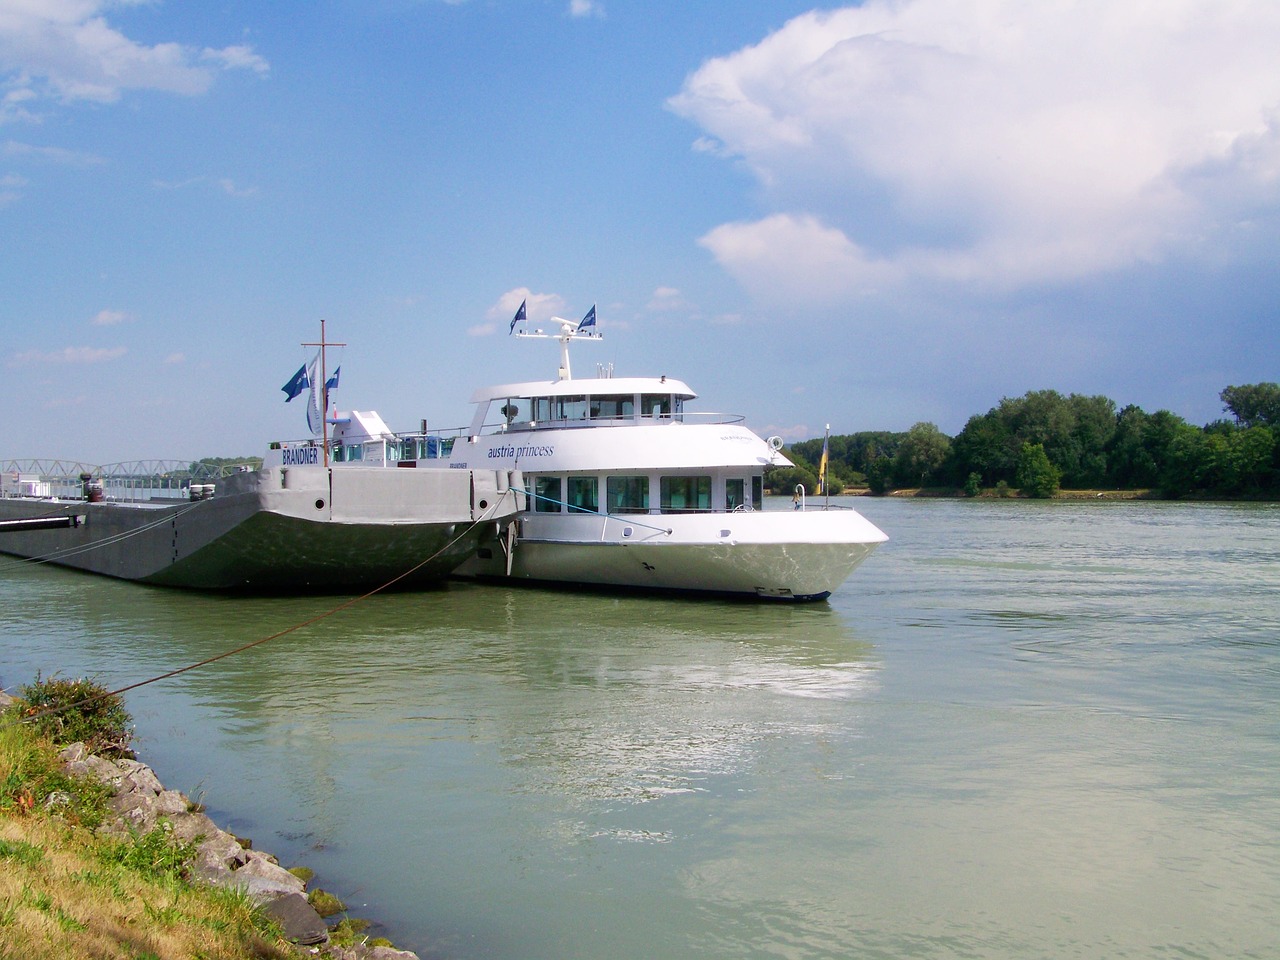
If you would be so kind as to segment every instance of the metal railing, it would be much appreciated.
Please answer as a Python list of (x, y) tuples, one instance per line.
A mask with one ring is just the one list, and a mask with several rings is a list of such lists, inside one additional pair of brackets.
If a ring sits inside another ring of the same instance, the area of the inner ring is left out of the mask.
[(138, 501), (157, 499), (180, 499), (189, 496), (191, 484), (209, 484), (240, 471), (256, 469), (257, 461), (216, 464), (212, 463), (171, 460), (144, 460), (100, 465), (72, 460), (0, 460), (0, 497), (33, 497), (78, 500), (86, 498), (86, 480), (98, 484), (105, 500)]

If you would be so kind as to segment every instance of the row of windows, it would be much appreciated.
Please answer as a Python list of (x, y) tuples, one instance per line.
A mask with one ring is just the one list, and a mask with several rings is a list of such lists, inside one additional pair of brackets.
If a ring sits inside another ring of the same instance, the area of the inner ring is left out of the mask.
[[(521, 398), (511, 398), (502, 405), (501, 411), (507, 423), (532, 421), (541, 422), (593, 419), (631, 419), (635, 413), (636, 395), (628, 394), (617, 396), (580, 396)], [(670, 416), (673, 408), (673, 396), (642, 394), (639, 400), (641, 417)], [(683, 412), (683, 399), (674, 399), (675, 413)]]
[(449, 456), (455, 439), (423, 436), (398, 438), (385, 441), (375, 441), (347, 445), (335, 444), (332, 449), (332, 459), (337, 462), (383, 461), (381, 460), (401, 461), (445, 458)]
[[(599, 478), (595, 476), (570, 476), (565, 479), (562, 492), (560, 475), (540, 475), (532, 478), (533, 510), (544, 513), (577, 512), (601, 513), (599, 495)], [(658, 505), (660, 512), (709, 512), (713, 510), (711, 476), (660, 476)], [(650, 484), (648, 476), (607, 476), (605, 483), (605, 513), (650, 512)], [(725, 503), (722, 508), (730, 511), (746, 505), (746, 479), (732, 478), (725, 481)], [(753, 502), (758, 506), (763, 502), (762, 477), (751, 477)]]

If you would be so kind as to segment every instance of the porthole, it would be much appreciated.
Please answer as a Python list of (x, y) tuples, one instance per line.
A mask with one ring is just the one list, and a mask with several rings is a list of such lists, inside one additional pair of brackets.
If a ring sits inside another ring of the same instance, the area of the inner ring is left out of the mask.
[(319, 510), (324, 509), (325, 505), (325, 501), (322, 499), (317, 499), (315, 502), (315, 507)]

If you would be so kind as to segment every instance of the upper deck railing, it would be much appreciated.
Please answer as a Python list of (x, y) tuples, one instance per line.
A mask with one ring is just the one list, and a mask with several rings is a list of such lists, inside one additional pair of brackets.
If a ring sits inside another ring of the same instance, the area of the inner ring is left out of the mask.
[[(329, 461), (336, 464), (347, 463), (382, 464), (422, 460), (447, 459), (451, 454), (455, 442), (470, 435), (470, 428), (460, 427), (434, 431), (397, 433), (387, 438), (372, 439), (351, 443), (329, 440)], [(605, 428), (676, 423), (729, 424), (742, 422), (745, 418), (735, 414), (679, 412), (674, 414), (656, 414), (640, 417), (628, 416), (606, 417), (577, 417), (530, 421), (496, 421), (484, 424), (481, 429), (482, 434), (507, 433), (556, 429)], [(313, 448), (318, 451), (324, 446), (319, 438), (272, 443), (273, 449)]]
[(220, 464), (172, 460), (147, 460), (102, 464), (73, 461), (32, 459), (0, 461), (0, 496), (53, 498), (74, 500), (86, 498), (86, 480), (97, 483), (105, 499), (121, 501), (140, 501), (158, 499), (181, 499), (189, 496), (191, 484), (209, 484), (240, 471), (255, 469), (258, 462), (252, 461)]

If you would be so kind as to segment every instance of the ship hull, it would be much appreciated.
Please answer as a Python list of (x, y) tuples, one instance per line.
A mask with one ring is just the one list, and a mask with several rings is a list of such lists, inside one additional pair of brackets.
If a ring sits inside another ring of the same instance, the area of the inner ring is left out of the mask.
[(775, 600), (809, 601), (826, 599), (887, 537), (855, 511), (807, 511), (803, 512), (747, 512), (720, 514), (551, 517), (526, 514), (519, 519), (516, 538), (491, 537), (481, 542), (476, 557), (461, 564), (457, 575), (572, 585), (711, 594)]
[(271, 467), (226, 478), (212, 498), (193, 501), (97, 502), (18, 498), (0, 499), (0, 520), (69, 517), (75, 525), (59, 529), (13, 530), (0, 533), (0, 552), (143, 583), (196, 589), (289, 592), (358, 590), (384, 585), (417, 586), (445, 578), (516, 511), (516, 498), (504, 474), (481, 471), (437, 471), (312, 467)]

